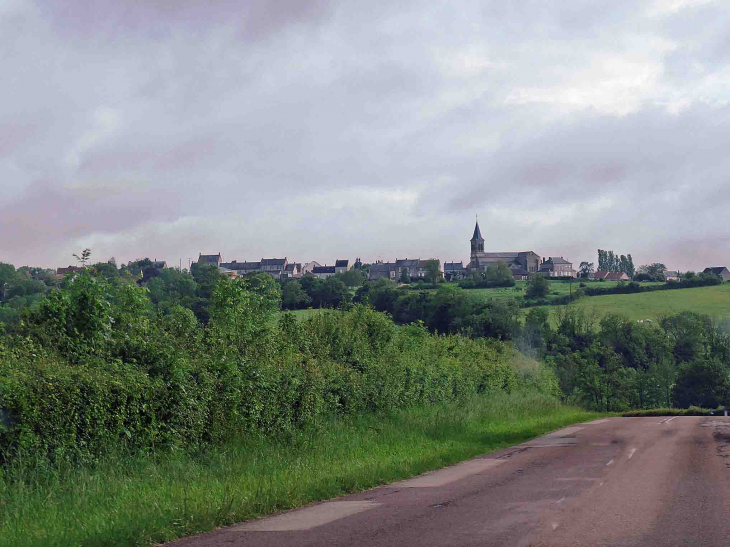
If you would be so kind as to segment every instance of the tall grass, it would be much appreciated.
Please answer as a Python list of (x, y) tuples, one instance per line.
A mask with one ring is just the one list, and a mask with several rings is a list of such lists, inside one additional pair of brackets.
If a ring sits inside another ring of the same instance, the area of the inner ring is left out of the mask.
[(366, 414), (330, 420), (276, 439), (250, 436), (193, 455), (180, 451), (108, 455), (94, 467), (51, 466), (29, 458), (17, 458), (0, 476), (0, 546), (56, 546), (147, 545), (343, 494), (405, 478), (520, 442), (574, 422), (591, 419), (598, 414), (560, 405), (554, 398), (536, 393), (495, 393), (488, 396), (476, 396), (464, 402), (412, 408), (388, 414)]

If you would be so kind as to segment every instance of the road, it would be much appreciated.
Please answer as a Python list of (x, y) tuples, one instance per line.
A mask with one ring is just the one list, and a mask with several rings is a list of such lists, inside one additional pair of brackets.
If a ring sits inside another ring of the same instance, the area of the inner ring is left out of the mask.
[(573, 426), (523, 444), (404, 481), (241, 524), (176, 542), (175, 547), (249, 546), (264, 547), (339, 546), (613, 546), (730, 546), (730, 418), (718, 417), (610, 418)]

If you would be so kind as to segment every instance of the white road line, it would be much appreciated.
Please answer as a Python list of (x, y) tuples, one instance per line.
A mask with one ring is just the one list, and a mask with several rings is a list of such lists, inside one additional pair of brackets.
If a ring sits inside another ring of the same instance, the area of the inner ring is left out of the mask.
[(677, 418), (677, 416), (675, 416), (673, 417), (664, 419), (657, 423), (662, 424), (667, 423)]
[(668, 419), (666, 423), (668, 423), (677, 418), (677, 416), (675, 416), (673, 417)]
[(605, 465), (608, 466), (609, 466), (613, 464), (614, 463), (614, 459), (612, 459)]
[(632, 448), (629, 453), (628, 458), (629, 459), (631, 459), (634, 454), (635, 453), (637, 449), (636, 448)]

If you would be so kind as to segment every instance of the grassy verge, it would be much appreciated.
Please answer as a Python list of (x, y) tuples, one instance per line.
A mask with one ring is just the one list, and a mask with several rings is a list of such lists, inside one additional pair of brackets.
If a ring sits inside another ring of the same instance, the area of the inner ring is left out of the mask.
[(622, 413), (621, 416), (628, 417), (658, 416), (700, 416), (723, 415), (724, 408), (720, 407), (716, 409), (709, 409), (692, 406), (686, 409), (670, 408), (664, 408), (641, 410), (633, 410)]
[(0, 477), (0, 546), (144, 545), (167, 540), (411, 476), (517, 443), (575, 422), (593, 419), (599, 414), (559, 405), (554, 399), (537, 394), (498, 394), (475, 398), (465, 404), (415, 408), (385, 416), (367, 415), (348, 420), (333, 420), (285, 439), (248, 438), (195, 455), (171, 452), (104, 459), (93, 469), (59, 469), (19, 460)]

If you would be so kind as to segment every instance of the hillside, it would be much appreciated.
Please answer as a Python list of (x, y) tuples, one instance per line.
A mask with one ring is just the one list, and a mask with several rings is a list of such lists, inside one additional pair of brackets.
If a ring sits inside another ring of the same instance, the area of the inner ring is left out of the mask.
[[(631, 294), (611, 295), (586, 297), (571, 305), (584, 309), (588, 312), (595, 311), (599, 318), (610, 313), (617, 313), (625, 315), (633, 320), (654, 320), (658, 317), (677, 313), (683, 311), (693, 311), (716, 317), (730, 317), (730, 283), (725, 283), (715, 286)], [(556, 305), (548, 309), (557, 309)]]

